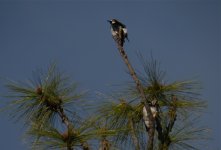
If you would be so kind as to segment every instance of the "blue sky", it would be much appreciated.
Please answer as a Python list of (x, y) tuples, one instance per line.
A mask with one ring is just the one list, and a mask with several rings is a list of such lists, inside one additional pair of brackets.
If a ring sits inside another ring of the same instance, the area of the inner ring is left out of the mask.
[[(82, 89), (89, 89), (92, 91), (108, 91), (109, 85), (123, 83), (131, 79), (126, 72), (126, 68), (119, 55), (110, 33), (110, 27), (106, 20), (113, 18), (117, 18), (127, 25), (130, 42), (125, 44), (125, 48), (135, 68), (141, 69), (139, 62), (137, 60), (136, 51), (140, 51), (146, 58), (150, 57), (151, 51), (153, 56), (161, 62), (161, 68), (167, 72), (167, 79), (171, 81), (177, 80), (191, 79), (197, 77), (201, 82), (203, 86), (202, 95), (209, 105), (201, 123), (208, 126), (213, 130), (212, 137), (213, 137), (208, 146), (208, 150), (217, 149), (221, 147), (220, 115), (220, 72), (221, 28), (221, 6), (220, 2), (211, 0), (205, 1), (186, 0), (182, 1), (141, 1), (137, 2), (132, 1), (108, 1), (104, 2), (98, 1), (89, 2), (71, 1), (28, 1), (0, 1), (0, 77), (16, 80), (25, 80), (32, 76), (32, 71), (38, 68), (45, 68), (54, 60), (57, 62), (60, 69), (68, 73), (76, 81), (80, 83)], [(1, 128), (0, 145), (2, 150), (23, 150), (28, 148), (21, 139), (23, 131), (20, 124), (16, 124), (8, 119), (7, 114), (1, 114), (0, 120)], [(5, 92), (3, 86), (4, 80), (0, 80), (0, 94)]]

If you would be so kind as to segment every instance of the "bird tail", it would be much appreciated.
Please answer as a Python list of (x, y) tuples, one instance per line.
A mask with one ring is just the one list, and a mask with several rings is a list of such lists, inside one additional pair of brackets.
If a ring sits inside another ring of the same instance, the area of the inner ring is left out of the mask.
[(127, 35), (126, 38), (129, 43), (129, 39)]

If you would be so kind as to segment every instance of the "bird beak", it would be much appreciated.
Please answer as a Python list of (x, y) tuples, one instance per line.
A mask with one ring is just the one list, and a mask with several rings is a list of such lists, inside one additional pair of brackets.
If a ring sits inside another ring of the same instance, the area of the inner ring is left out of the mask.
[(112, 21), (111, 20), (107, 20), (107, 22), (111, 23)]

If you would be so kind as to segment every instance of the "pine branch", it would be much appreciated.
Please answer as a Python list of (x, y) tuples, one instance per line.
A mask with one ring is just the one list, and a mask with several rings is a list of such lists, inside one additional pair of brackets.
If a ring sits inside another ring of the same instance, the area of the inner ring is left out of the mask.
[[(71, 133), (69, 132), (74, 132), (74, 133), (76, 132), (74, 127), (72, 123), (70, 122), (68, 117), (67, 116), (64, 112), (62, 107), (60, 105), (58, 108), (58, 113), (62, 121), (66, 126), (68, 132), (66, 133), (69, 134)], [(88, 143), (86, 141), (82, 141), (81, 144), (82, 149), (85, 150), (90, 150)], [(67, 143), (67, 150), (73, 150), (73, 145), (71, 144), (69, 144), (68, 140)]]
[(168, 136), (169, 132), (171, 132), (173, 127), (176, 120), (177, 115), (176, 112), (177, 107), (176, 104), (177, 98), (174, 96), (172, 96), (172, 104), (169, 111), (170, 113), (170, 120), (166, 128), (166, 131), (168, 132), (166, 132)]
[(147, 120), (149, 120), (149, 126), (147, 131), (148, 133), (148, 142), (147, 149), (149, 150), (153, 150), (153, 146), (155, 129), (155, 124), (153, 116), (151, 112), (150, 107), (148, 104), (148, 98), (145, 96), (143, 88), (140, 81), (139, 80), (131, 64), (130, 63), (126, 53), (123, 47), (123, 42), (122, 44), (124, 38), (122, 33), (123, 31), (120, 27), (119, 31), (119, 35), (113, 37), (116, 43), (117, 43), (117, 47), (123, 60), (127, 66), (131, 76), (135, 82), (136, 86), (137, 89), (140, 94), (141, 98), (141, 103), (143, 103), (146, 109), (147, 113)]
[(131, 134), (133, 142), (135, 146), (135, 150), (140, 150), (140, 146), (139, 143), (135, 130), (134, 126), (134, 122), (133, 119), (130, 119), (129, 121), (129, 125), (131, 129)]
[(171, 140), (170, 135), (169, 135), (173, 128), (176, 120), (177, 114), (176, 115), (177, 108), (176, 103), (177, 99), (175, 95), (174, 97), (173, 94), (171, 98), (172, 100), (171, 105), (169, 109), (168, 115), (170, 119), (169, 118), (169, 123), (168, 123), (163, 131), (162, 133), (162, 131), (161, 122), (157, 119), (156, 123), (157, 121), (157, 126), (160, 126), (157, 128), (158, 134), (158, 139), (160, 140), (159, 149), (160, 150), (168, 150), (171, 143)]
[(156, 129), (158, 133), (158, 141), (159, 139), (162, 144), (164, 139), (163, 133), (163, 130), (160, 117), (158, 116), (157, 115), (155, 119), (156, 121)]

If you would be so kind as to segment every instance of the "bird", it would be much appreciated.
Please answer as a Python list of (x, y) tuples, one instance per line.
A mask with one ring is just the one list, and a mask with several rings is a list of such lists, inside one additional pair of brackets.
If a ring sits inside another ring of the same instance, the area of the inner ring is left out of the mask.
[[(153, 99), (149, 104), (150, 110), (154, 119), (158, 116), (158, 110), (157, 103), (157, 99)], [(143, 106), (143, 118), (147, 132), (149, 129), (150, 125), (150, 121), (148, 117), (148, 113), (145, 106)]]
[(128, 42), (129, 42), (127, 30), (126, 25), (125, 25), (116, 19), (110, 19), (112, 20), (107, 20), (111, 25), (111, 32), (113, 37), (119, 40), (120, 40), (122, 47), (124, 43), (125, 42), (125, 38), (126, 38)]
[[(143, 110), (143, 117), (146, 129), (148, 132), (148, 130), (150, 126), (150, 120), (149, 120), (147, 111), (144, 105)], [(157, 108), (154, 106), (150, 106), (150, 108), (153, 118), (157, 118), (156, 117), (158, 113)]]

